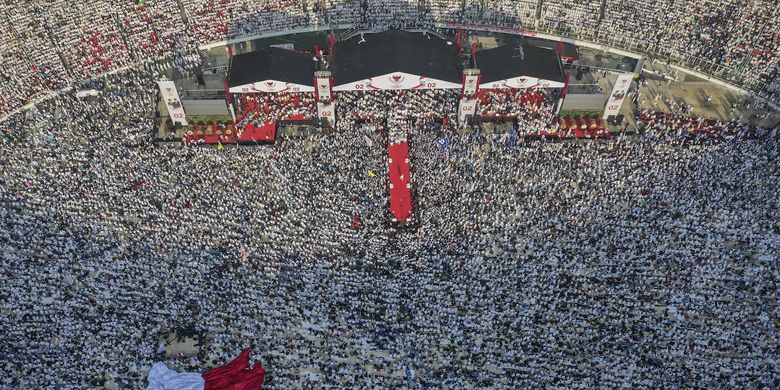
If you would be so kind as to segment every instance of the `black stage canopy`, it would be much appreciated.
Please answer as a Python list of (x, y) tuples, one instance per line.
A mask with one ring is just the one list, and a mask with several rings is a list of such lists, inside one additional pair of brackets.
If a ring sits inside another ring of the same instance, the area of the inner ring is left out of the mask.
[(334, 51), (335, 57), (332, 69), (333, 76), (338, 84), (345, 84), (395, 72), (402, 72), (459, 84), (462, 80), (462, 72), (456, 46), (432, 35), (426, 36), (419, 32), (411, 32), (394, 30), (380, 33), (364, 33), (365, 42), (359, 43), (362, 37), (358, 36), (344, 42), (337, 43)]
[(261, 81), (270, 80), (313, 87), (314, 83), (313, 79), (316, 68), (316, 63), (312, 54), (299, 52), (275, 47), (270, 47), (256, 51), (237, 55), (233, 57), (228, 78), (230, 88), (256, 83)]
[[(530, 37), (524, 37), (527, 44), (539, 47), (553, 49), (551, 50), (556, 50), (560, 42)], [(575, 59), (579, 59), (579, 52), (577, 46), (567, 42), (563, 42), (560, 46), (561, 46), (561, 50), (558, 54), (562, 57), (569, 57)]]
[(476, 66), (481, 72), (481, 84), (487, 84), (493, 82), (524, 76), (564, 83), (564, 74), (560, 58), (554, 50), (533, 46), (515, 44), (476, 52)]
[[(434, 36), (426, 36), (422, 33), (395, 30), (378, 33), (364, 33), (365, 42), (361, 43), (360, 35), (336, 45), (330, 69), (337, 85), (344, 85), (398, 72), (439, 80), (454, 84), (462, 84), (462, 65), (455, 45)], [(231, 92), (252, 91), (279, 92), (288, 90), (313, 91), (313, 77), (318, 65), (312, 54), (272, 47), (253, 52), (233, 56), (228, 79)], [(514, 44), (476, 52), (476, 67), (481, 70), (482, 84), (522, 77), (536, 78), (558, 83), (564, 83), (564, 74), (559, 56), (554, 50), (528, 45)]]

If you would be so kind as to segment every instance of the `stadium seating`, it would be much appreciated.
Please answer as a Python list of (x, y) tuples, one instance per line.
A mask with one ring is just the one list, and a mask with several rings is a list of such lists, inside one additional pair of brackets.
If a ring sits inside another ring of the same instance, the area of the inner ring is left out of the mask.
[(0, 9), (1, 38), (0, 53), (4, 65), (0, 85), (6, 93), (0, 96), (0, 109), (5, 113), (50, 92), (77, 82), (141, 62), (172, 58), (177, 66), (189, 68), (188, 62), (197, 62), (197, 46), (216, 41), (296, 28), (350, 25), (373, 29), (421, 26), (452, 22), (521, 27), (608, 43), (647, 53), (746, 87), (771, 100), (780, 100), (780, 82), (777, 78), (780, 43), (776, 29), (770, 28), (780, 17), (780, 4), (775, 2), (728, 0), (689, 2), (669, 0), (650, 2), (639, 0), (544, 0), (430, 1), (390, 0), (303, 0), (299, 1), (223, 0), (167, 0), (116, 5), (110, 1), (72, 2), (61, 0), (20, 2), (5, 0)]

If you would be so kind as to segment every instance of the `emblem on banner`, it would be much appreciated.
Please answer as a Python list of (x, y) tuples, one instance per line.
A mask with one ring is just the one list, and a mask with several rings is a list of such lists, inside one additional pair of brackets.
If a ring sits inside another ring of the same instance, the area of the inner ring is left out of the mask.
[(276, 88), (277, 86), (275, 81), (266, 81), (261, 83), (257, 83), (253, 85), (253, 89), (260, 91), (264, 91), (273, 92)]
[(404, 78), (403, 75), (398, 74), (400, 75), (394, 75), (390, 76), (390, 82), (392, 86), (397, 88), (402, 86), (403, 81), (404, 83), (405, 77)]

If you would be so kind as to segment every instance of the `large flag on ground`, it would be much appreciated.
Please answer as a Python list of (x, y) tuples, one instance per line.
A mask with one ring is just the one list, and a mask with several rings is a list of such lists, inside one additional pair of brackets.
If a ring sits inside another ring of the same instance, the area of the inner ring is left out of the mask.
[(196, 373), (179, 373), (169, 369), (163, 362), (156, 363), (149, 372), (149, 384), (146, 390), (260, 390), (264, 379), (265, 371), (258, 361), (250, 369), (249, 360), (250, 348), (246, 348), (234, 360), (225, 365), (211, 369), (202, 374)]

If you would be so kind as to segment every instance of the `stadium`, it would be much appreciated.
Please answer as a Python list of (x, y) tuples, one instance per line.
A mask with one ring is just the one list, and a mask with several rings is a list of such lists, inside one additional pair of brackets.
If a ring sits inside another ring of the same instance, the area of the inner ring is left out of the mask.
[(766, 0), (292, 0), (140, 0), (124, 1), (3, 0), (0, 10), (0, 266), (4, 275), (0, 284), (0, 389), (144, 389), (148, 390), (669, 388), (780, 389), (777, 351), (778, 317), (780, 66), (780, 3)]

